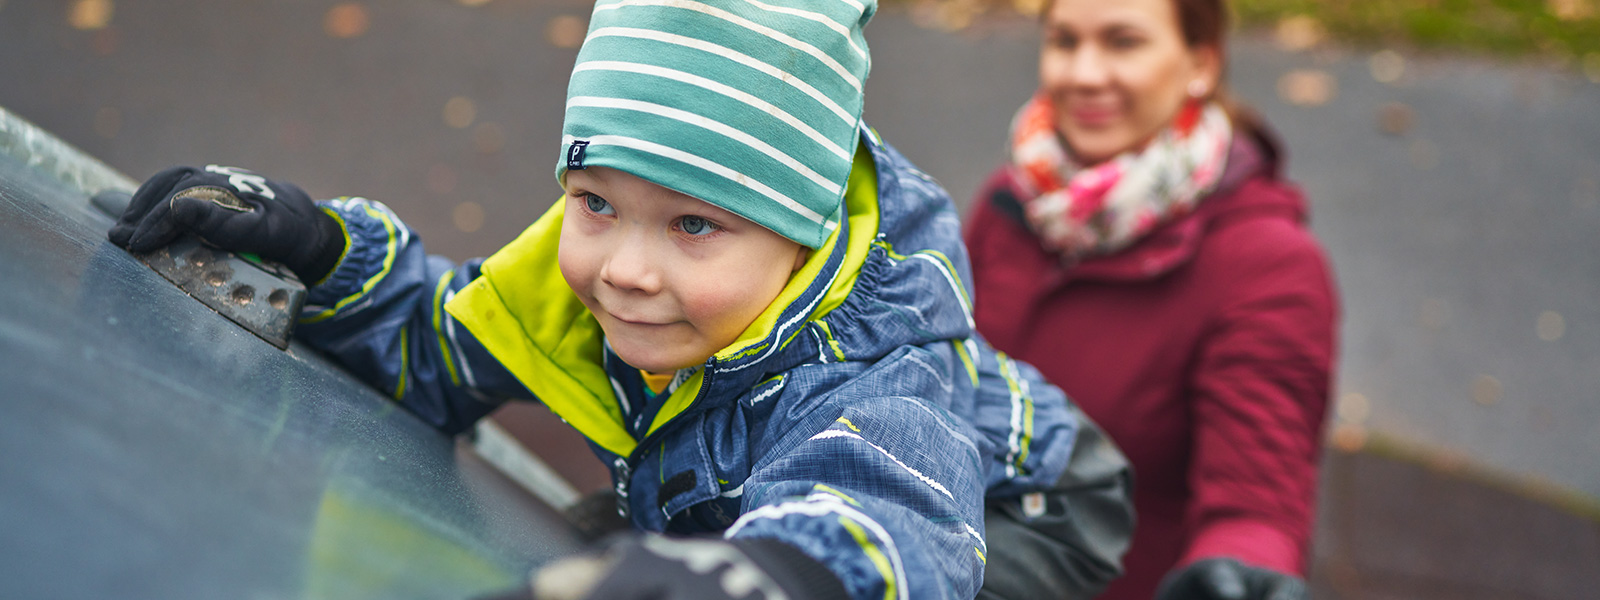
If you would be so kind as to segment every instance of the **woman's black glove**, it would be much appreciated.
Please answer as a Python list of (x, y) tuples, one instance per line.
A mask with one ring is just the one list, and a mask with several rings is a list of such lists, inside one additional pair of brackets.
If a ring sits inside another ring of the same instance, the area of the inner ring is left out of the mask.
[(849, 596), (839, 579), (822, 564), (788, 544), (773, 540), (731, 540), (635, 535), (613, 545), (601, 555), (564, 559), (534, 572), (530, 589), (494, 597), (500, 599), (564, 600), (796, 600), (845, 600)]
[(1232, 558), (1210, 558), (1197, 561), (1169, 574), (1163, 581), (1157, 591), (1156, 600), (1304, 600), (1309, 597), (1304, 581), (1298, 577), (1271, 570), (1245, 565)]
[(270, 181), (259, 175), (238, 168), (209, 165), (203, 168), (173, 167), (156, 174), (139, 187), (116, 225), (109, 232), (110, 241), (135, 253), (149, 252), (168, 244), (184, 231), (194, 233), (207, 243), (225, 250), (252, 253), (284, 264), (309, 286), (321, 282), (336, 266), (345, 249), (345, 235), (341, 224), (317, 206), (304, 191), (294, 185)]

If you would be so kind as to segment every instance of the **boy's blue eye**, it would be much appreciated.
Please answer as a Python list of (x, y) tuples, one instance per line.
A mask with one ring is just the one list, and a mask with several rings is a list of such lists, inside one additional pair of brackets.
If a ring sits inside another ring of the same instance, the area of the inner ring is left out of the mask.
[(719, 227), (710, 221), (702, 217), (692, 216), (685, 216), (680, 219), (679, 226), (685, 233), (692, 235), (707, 235), (719, 229)]
[(584, 198), (588, 210), (594, 213), (605, 215), (613, 214), (614, 211), (609, 203), (598, 195), (588, 194)]

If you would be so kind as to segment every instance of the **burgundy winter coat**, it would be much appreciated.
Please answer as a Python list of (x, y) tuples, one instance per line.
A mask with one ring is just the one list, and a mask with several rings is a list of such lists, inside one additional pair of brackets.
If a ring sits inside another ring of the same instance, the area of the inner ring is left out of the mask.
[(1006, 167), (994, 173), (976, 197), (966, 232), (974, 273), (977, 329), (997, 348), (1033, 364), (1064, 390), (1119, 444), (1133, 464), (1137, 529), (1125, 563), (1126, 573), (1101, 598), (1149, 600), (1160, 580), (1171, 568), (1203, 557), (1226, 556), (1284, 572), (1305, 575), (1322, 431), (1336, 341), (1337, 304), (1331, 272), (1321, 248), (1306, 226), (1307, 208), (1298, 187), (1280, 178), (1277, 146), (1264, 136), (1238, 136), (1218, 191), (1198, 203), (1193, 213), (1166, 224), (1127, 250), (1067, 267), (1042, 247), (1022, 222), (1018, 187)]

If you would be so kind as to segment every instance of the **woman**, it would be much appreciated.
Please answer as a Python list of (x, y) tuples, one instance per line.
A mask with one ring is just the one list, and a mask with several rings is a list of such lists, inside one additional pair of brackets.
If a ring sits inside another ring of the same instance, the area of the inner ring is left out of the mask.
[(1011, 162), (994, 173), (977, 196), (966, 233), (975, 272), (977, 326), (995, 347), (1037, 366), (1097, 420), (1133, 462), (1138, 526), (1124, 565), (1126, 574), (1101, 597), (1118, 599), (1303, 598), (1322, 427), (1335, 348), (1337, 306), (1330, 269), (1306, 222), (1306, 205), (1297, 187), (1281, 179), (1283, 155), (1265, 125), (1228, 101), (1220, 88), (1225, 59), (1226, 10), (1220, 0), (1054, 0), (1044, 13), (1039, 92), (1019, 112), (1013, 124)]

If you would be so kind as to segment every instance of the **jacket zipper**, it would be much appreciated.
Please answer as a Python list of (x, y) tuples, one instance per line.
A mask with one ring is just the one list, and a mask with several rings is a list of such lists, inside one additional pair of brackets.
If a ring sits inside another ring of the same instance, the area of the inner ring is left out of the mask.
[(717, 362), (714, 357), (703, 367), (702, 384), (696, 396), (682, 412), (640, 440), (628, 457), (619, 456), (613, 460), (613, 469), (619, 474), (614, 488), (618, 497), (618, 515), (624, 518), (629, 518), (631, 512), (629, 494), (632, 473), (644, 456), (650, 444), (664, 434), (672, 423), (690, 412), (703, 400), (711, 386), (712, 380), (712, 371)]

